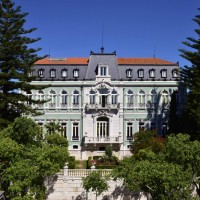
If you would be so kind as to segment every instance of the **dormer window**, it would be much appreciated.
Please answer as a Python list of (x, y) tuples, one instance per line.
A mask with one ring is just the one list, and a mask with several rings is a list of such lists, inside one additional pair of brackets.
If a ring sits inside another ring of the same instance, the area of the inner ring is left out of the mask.
[(173, 78), (177, 78), (178, 76), (178, 71), (179, 70), (176, 69), (172, 70), (172, 74)]
[(73, 73), (73, 77), (76, 78), (80, 77), (79, 76), (79, 70), (78, 69), (74, 69)]
[(62, 78), (66, 78), (68, 76), (68, 72), (67, 69), (63, 69), (61, 72), (61, 74)]
[(108, 74), (108, 66), (104, 65), (99, 65), (98, 74), (100, 76), (107, 76)]
[(151, 69), (150, 71), (149, 69), (149, 77), (151, 78), (155, 78), (155, 69)]
[(126, 76), (127, 78), (131, 78), (132, 76), (132, 70), (131, 69), (127, 69), (126, 72)]
[(39, 69), (38, 72), (38, 76), (39, 78), (43, 78), (44, 76), (44, 69)]
[(139, 69), (138, 72), (138, 76), (139, 78), (143, 78), (144, 76), (144, 70), (143, 69)]
[(50, 72), (50, 78), (55, 78), (56, 76), (56, 70), (55, 69), (51, 69)]
[(161, 70), (161, 76), (162, 78), (166, 78), (167, 76), (167, 71), (168, 70), (165, 69)]

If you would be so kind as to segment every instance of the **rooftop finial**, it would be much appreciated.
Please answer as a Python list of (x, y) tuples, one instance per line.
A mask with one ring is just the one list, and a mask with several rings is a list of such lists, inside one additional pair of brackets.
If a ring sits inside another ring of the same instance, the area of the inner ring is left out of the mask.
[(104, 25), (103, 23), (102, 30), (102, 42), (101, 53), (104, 53), (104, 46), (103, 48), (104, 44), (103, 46), (104, 40)]

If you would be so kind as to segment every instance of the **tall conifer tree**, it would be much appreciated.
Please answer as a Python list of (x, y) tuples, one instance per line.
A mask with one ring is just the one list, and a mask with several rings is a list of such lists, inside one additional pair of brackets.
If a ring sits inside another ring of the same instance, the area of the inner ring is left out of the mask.
[(197, 15), (193, 20), (197, 23), (198, 27), (195, 31), (198, 34), (197, 39), (188, 36), (187, 41), (186, 41), (182, 43), (189, 47), (193, 49), (193, 51), (180, 49), (181, 54), (182, 52), (181, 56), (191, 62), (192, 65), (190, 67), (186, 66), (182, 69), (181, 74), (182, 79), (184, 82), (188, 90), (187, 99), (185, 109), (185, 114), (187, 115), (188, 127), (188, 131), (193, 139), (200, 139), (200, 15)]
[[(37, 53), (41, 48), (34, 49), (29, 47), (30, 44), (37, 42), (40, 38), (33, 39), (26, 36), (36, 30), (36, 28), (32, 28), (27, 30), (23, 27), (26, 21), (25, 18), (28, 13), (21, 13), (21, 6), (16, 6), (12, 0), (0, 0), (0, 120), (0, 126), (14, 120), (18, 116), (24, 113), (28, 114), (37, 112), (29, 106), (31, 104), (39, 102), (28, 98), (28, 97), (19, 91), (29, 92), (33, 89), (40, 89), (41, 87), (31, 85), (30, 82), (36, 78), (30, 76), (33, 64), (38, 60), (42, 58), (37, 55)], [(28, 106), (25, 102), (29, 102)]]

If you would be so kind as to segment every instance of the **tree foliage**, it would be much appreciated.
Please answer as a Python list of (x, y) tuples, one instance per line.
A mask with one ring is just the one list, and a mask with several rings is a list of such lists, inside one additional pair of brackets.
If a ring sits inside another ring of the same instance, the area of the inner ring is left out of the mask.
[[(7, 196), (11, 199), (19, 200), (26, 199), (34, 199), (41, 200), (45, 198), (45, 192), (44, 181), (47, 176), (53, 175), (60, 170), (68, 159), (68, 144), (65, 138), (57, 134), (52, 134), (50, 140), (47, 135), (47, 137), (43, 138), (41, 129), (32, 119), (23, 117), (21, 118), (17, 118), (14, 123), (4, 130), (0, 132), (0, 189), (5, 190)], [(53, 143), (53, 139), (55, 140)]]
[(200, 164), (200, 142), (196, 140), (197, 141), (191, 141), (189, 135), (183, 134), (170, 135), (166, 140), (164, 151), (153, 152), (151, 148), (142, 148), (138, 151), (137, 156), (128, 157), (123, 159), (119, 166), (114, 169), (114, 177), (122, 179), (124, 181), (124, 185), (131, 191), (142, 191), (149, 194), (153, 199), (157, 200), (180, 200), (178, 199), (188, 200), (192, 199), (191, 193), (196, 191), (197, 197), (200, 197), (200, 186), (199, 188), (200, 180), (200, 172), (199, 168)]
[(30, 92), (33, 89), (39, 89), (43, 87), (29, 84), (36, 78), (29, 75), (31, 73), (33, 65), (36, 61), (42, 58), (42, 57), (37, 56), (37, 52), (41, 49), (39, 48), (36, 49), (28, 47), (32, 44), (41, 39), (39, 38), (33, 39), (26, 36), (36, 30), (35, 28), (25, 29), (24, 25), (26, 21), (25, 18), (28, 13), (21, 13), (21, 6), (16, 6), (12, 0), (1, 0), (0, 3), (0, 92), (0, 119), (1, 117), (0, 126), (6, 126), (11, 120), (11, 122), (22, 113), (30, 114), (31, 113), (37, 113), (29, 104), (37, 103), (41, 101), (34, 100), (30, 98), (23, 93), (18, 91), (23, 91), (26, 93)]
[(83, 187), (88, 193), (91, 189), (92, 192), (95, 192), (96, 196), (96, 198), (97, 200), (97, 196), (101, 195), (104, 191), (107, 191), (109, 186), (108, 185), (107, 180), (108, 182), (108, 177), (104, 177), (101, 172), (102, 171), (92, 171), (87, 177), (83, 177), (82, 179), (83, 183)]
[(157, 135), (156, 131), (144, 130), (146, 131), (141, 131), (134, 134), (134, 138), (133, 149), (132, 151), (134, 156), (137, 157), (137, 156), (141, 149), (150, 149), (154, 152), (156, 153), (157, 152), (164, 151), (164, 145), (165, 139), (161, 137), (157, 136)]
[(191, 62), (192, 66), (184, 66), (181, 71), (181, 77), (188, 90), (187, 99), (185, 109), (185, 113), (187, 120), (186, 119), (187, 124), (186, 128), (187, 128), (186, 132), (191, 135), (192, 139), (200, 139), (200, 100), (199, 102), (200, 96), (200, 27), (200, 15), (197, 15), (193, 20), (197, 23), (198, 27), (195, 31), (197, 35), (197, 39), (188, 36), (187, 41), (183, 42), (183, 44), (187, 46), (192, 51), (188, 50), (180, 49), (181, 55), (182, 57)]

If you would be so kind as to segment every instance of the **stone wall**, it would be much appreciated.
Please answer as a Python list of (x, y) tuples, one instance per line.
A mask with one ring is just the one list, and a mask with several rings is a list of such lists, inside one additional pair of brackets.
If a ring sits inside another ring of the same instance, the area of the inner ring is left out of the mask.
[[(95, 193), (91, 192), (86, 193), (82, 186), (82, 177), (84, 177), (90, 174), (93, 169), (89, 170), (85, 169), (69, 169), (65, 166), (63, 173), (60, 173), (52, 177), (50, 177), (46, 180), (47, 194), (47, 200), (87, 200), (85, 199), (91, 200), (95, 200), (96, 198)], [(118, 180), (109, 180), (109, 190), (105, 192), (100, 196), (98, 196), (97, 200), (147, 200), (147, 198), (140, 192), (130, 192), (123, 187), (122, 185), (122, 181)], [(103, 174), (104, 175), (105, 175), (111, 172), (111, 170), (101, 170)], [(88, 198), (85, 197), (87, 196)]]

